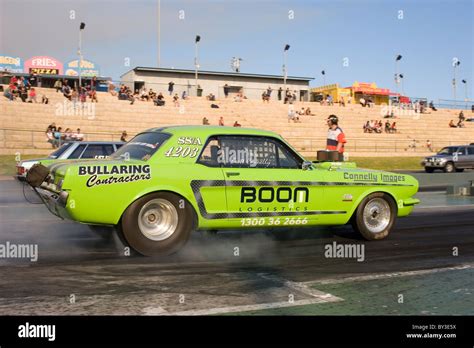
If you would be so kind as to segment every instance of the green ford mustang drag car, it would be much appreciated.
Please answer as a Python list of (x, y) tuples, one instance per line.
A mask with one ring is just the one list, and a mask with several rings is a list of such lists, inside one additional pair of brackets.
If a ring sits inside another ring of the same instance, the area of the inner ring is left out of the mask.
[(411, 176), (356, 168), (355, 163), (329, 162), (310, 163), (306, 161), (277, 134), (260, 130), (224, 127), (196, 126), (180, 126), (150, 129), (139, 134), (106, 160), (81, 160), (64, 163), (44, 161), (29, 172), (27, 180), (37, 191), (53, 214), (89, 225), (113, 225), (133, 249), (144, 255), (166, 255), (177, 251), (185, 244), (193, 230), (233, 229), (312, 226), (319, 225), (343, 225), (349, 222), (368, 240), (384, 239), (389, 233), (396, 218), (408, 215), (419, 201), (413, 197), (418, 190), (418, 181)]

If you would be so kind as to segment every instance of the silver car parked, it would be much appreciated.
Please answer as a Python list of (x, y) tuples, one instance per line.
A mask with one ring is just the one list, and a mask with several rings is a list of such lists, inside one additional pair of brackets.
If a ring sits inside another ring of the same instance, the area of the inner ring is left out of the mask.
[(112, 142), (90, 141), (85, 142), (77, 141), (71, 141), (63, 144), (62, 146), (45, 158), (31, 159), (18, 162), (16, 166), (17, 170), (16, 177), (22, 181), (26, 179), (26, 175), (29, 169), (35, 164), (42, 160), (49, 159), (56, 159), (60, 160), (69, 159), (102, 159), (106, 158), (119, 149), (125, 142)]

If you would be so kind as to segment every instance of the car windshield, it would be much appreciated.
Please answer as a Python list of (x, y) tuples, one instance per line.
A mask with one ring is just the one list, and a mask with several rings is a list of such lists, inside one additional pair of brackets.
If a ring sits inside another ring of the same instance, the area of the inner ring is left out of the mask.
[(153, 132), (147, 133), (142, 133), (136, 136), (127, 143), (125, 144), (110, 157), (116, 159), (131, 159), (148, 160), (159, 148), (171, 135), (165, 133)]
[(67, 149), (71, 147), (73, 143), (65, 143), (65, 144), (49, 155), (48, 158), (55, 159), (61, 156)]
[(446, 147), (444, 148), (438, 152), (438, 155), (453, 155), (454, 151), (455, 153), (457, 149), (457, 147)]

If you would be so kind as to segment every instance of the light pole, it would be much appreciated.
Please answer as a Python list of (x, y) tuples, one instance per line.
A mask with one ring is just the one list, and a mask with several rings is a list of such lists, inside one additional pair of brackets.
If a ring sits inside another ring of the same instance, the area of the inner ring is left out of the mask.
[(464, 84), (465, 88), (465, 96), (466, 108), (467, 110), (468, 102), (468, 91), (467, 80), (463, 79), (462, 82)]
[(457, 105), (456, 96), (456, 69), (461, 63), (460, 61), (456, 59), (453, 63), (453, 78), (452, 82), (453, 88), (453, 95), (454, 103), (455, 109)]
[(198, 43), (199, 43), (201, 38), (200, 35), (196, 35), (195, 40), (195, 78), (196, 92), (196, 96), (198, 96), (198, 71), (199, 67), (198, 58)]
[(326, 70), (322, 70), (321, 73), (323, 77), (323, 86), (326, 86), (325, 71)]
[(284, 92), (286, 95), (286, 91), (287, 71), (287, 51), (289, 50), (290, 46), (289, 44), (286, 44), (284, 48), (283, 55), (283, 66), (284, 84)]
[(157, 67), (160, 68), (160, 52), (161, 36), (161, 32), (160, 28), (161, 24), (161, 0), (158, 0), (158, 18), (157, 29), (158, 33), (157, 34), (158, 38), (157, 57)]
[(403, 96), (405, 95), (404, 90), (403, 80), (404, 76), (403, 74), (400, 74), (398, 75), (400, 80), (399, 80), (401, 84), (401, 95)]
[(83, 22), (80, 23), (79, 38), (79, 46), (78, 50), (79, 62), (79, 94), (81, 89), (82, 83), (82, 56), (82, 32), (85, 28), (85, 23)]
[(399, 68), (399, 62), (402, 58), (402, 55), (398, 54), (395, 61), (395, 75), (396, 91), (398, 95), (398, 104), (400, 104), (400, 94), (399, 85), (400, 81)]

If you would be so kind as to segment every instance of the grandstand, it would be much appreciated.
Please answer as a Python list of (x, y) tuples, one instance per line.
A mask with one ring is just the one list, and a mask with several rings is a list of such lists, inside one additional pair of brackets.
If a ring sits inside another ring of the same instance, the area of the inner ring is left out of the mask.
[[(137, 101), (132, 105), (127, 101), (122, 101), (105, 92), (98, 92), (99, 103), (95, 104), (95, 115), (59, 115), (58, 110), (64, 106), (65, 99), (61, 93), (56, 93), (54, 89), (37, 88), (38, 97), (44, 94), (49, 98), (49, 105), (24, 103), (19, 100), (11, 102), (1, 95), (0, 102), (0, 154), (45, 154), (52, 151), (50, 144), (46, 142), (45, 131), (48, 125), (53, 122), (62, 127), (75, 129), (79, 127), (86, 136), (86, 140), (119, 140), (122, 131), (127, 130), (129, 136), (148, 128), (167, 125), (190, 124), (201, 125), (203, 116), (208, 118), (211, 124), (217, 125), (219, 117), (224, 116), (225, 124), (231, 126), (236, 120), (243, 126), (270, 130), (279, 133), (299, 151), (307, 156), (315, 156), (317, 149), (324, 149), (327, 130), (325, 120), (329, 114), (334, 113), (340, 117), (340, 125), (344, 130), (348, 140), (346, 151), (352, 156), (422, 156), (430, 153), (424, 145), (429, 138), (435, 150), (447, 145), (474, 142), (474, 123), (466, 122), (466, 128), (449, 128), (448, 123), (452, 118), (456, 123), (459, 111), (443, 109), (427, 114), (401, 115), (396, 119), (390, 119), (391, 123), (396, 120), (398, 132), (394, 134), (363, 133), (363, 124), (368, 120), (376, 119), (384, 121), (381, 107), (364, 108), (357, 104), (349, 104), (345, 107), (335, 106), (325, 106), (312, 102), (298, 102), (293, 105), (296, 111), (309, 105), (314, 116), (300, 116), (301, 123), (288, 122), (288, 106), (273, 99), (268, 104), (258, 100), (245, 99), (241, 102), (236, 102), (231, 98), (226, 99), (222, 98), (212, 102), (200, 97), (190, 97), (187, 101), (180, 100), (181, 107), (174, 107), (171, 97), (166, 96), (166, 105), (162, 107), (154, 106), (152, 102)], [(218, 104), (220, 108), (215, 110), (209, 106), (213, 103)], [(415, 148), (409, 146), (413, 143), (413, 139), (417, 140)], [(469, 112), (464, 112), (467, 118), (471, 117)]]

